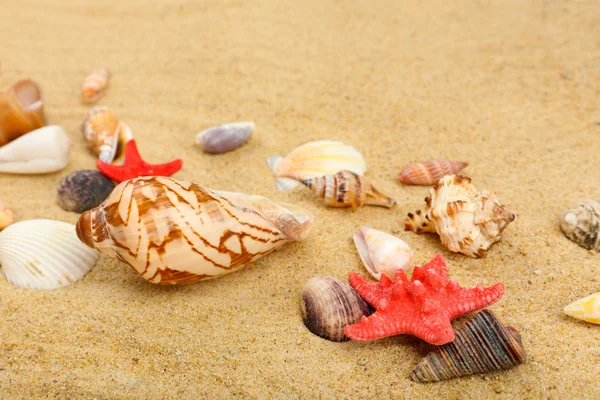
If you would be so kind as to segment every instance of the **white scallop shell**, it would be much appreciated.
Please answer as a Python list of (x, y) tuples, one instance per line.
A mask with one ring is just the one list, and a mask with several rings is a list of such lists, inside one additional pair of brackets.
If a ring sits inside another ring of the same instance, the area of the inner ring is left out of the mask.
[(414, 254), (411, 248), (402, 240), (390, 234), (381, 231), (366, 227), (361, 227), (361, 231), (353, 236), (354, 242), (359, 252), (360, 257), (365, 267), (372, 276), (379, 281), (382, 274), (387, 275), (392, 281), (398, 269), (406, 270), (412, 266)]
[(284, 157), (274, 156), (268, 158), (267, 163), (276, 178), (276, 185), (281, 190), (289, 190), (305, 180), (326, 175), (335, 175), (338, 171), (347, 170), (362, 176), (366, 170), (366, 164), (362, 155), (355, 148), (338, 141), (322, 140), (306, 143), (294, 149)]
[(70, 285), (84, 276), (96, 263), (99, 258), (99, 253), (80, 242), (76, 234), (75, 225), (59, 221), (40, 219), (17, 222), (0, 232), (0, 265), (7, 280), (12, 284), (21, 288), (52, 290)]
[(55, 125), (40, 128), (24, 135), (0, 148), (0, 172), (20, 174), (29, 174), (48, 173), (58, 171), (63, 169), (69, 164), (71, 143), (69, 137), (65, 132), (62, 127)]

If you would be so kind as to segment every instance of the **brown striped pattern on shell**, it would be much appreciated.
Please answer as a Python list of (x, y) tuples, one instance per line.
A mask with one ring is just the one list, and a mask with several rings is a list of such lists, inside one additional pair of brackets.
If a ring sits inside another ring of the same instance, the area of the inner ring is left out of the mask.
[(84, 80), (82, 91), (82, 100), (84, 103), (91, 104), (96, 102), (103, 96), (104, 92), (108, 86), (110, 76), (110, 72), (108, 68), (100, 68), (90, 73)]
[(467, 162), (457, 161), (437, 160), (439, 161), (427, 161), (411, 164), (403, 168), (399, 175), (400, 182), (406, 185), (433, 185), (444, 176), (457, 173), (469, 165)]

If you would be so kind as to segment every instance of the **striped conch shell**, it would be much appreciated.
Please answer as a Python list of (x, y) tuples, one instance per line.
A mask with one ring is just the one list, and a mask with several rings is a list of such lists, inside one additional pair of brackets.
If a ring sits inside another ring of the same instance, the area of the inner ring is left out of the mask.
[(9, 89), (4, 92), (0, 92), (0, 147), (11, 141), (25, 134), (41, 127), (45, 125), (45, 121), (43, 105), (43, 95), (42, 90), (36, 82), (30, 79), (24, 79), (13, 84)]
[(479, 193), (468, 177), (453, 175), (446, 175), (437, 182), (434, 187), (429, 189), (429, 196), (425, 199), (427, 207), (424, 212), (418, 209), (415, 213), (409, 213), (405, 221), (405, 230), (411, 230), (417, 233), (428, 232), (437, 232), (444, 246), (451, 251), (461, 253), (476, 258), (484, 257), (488, 249), (495, 243), (501, 240), (501, 235), (505, 228), (515, 219), (515, 215), (505, 209), (497, 200), (495, 194), (485, 191)]
[(598, 292), (575, 301), (565, 307), (564, 311), (567, 315), (577, 319), (596, 324), (600, 324), (600, 292)]
[(211, 190), (193, 183), (165, 177), (139, 177), (120, 183), (101, 205), (83, 214), (77, 224), (77, 234), (82, 242), (127, 264), (149, 282), (160, 284), (182, 284), (213, 278), (232, 272), (292, 241), (305, 239), (314, 219), (310, 212), (297, 206), (276, 202), (260, 196)]
[(323, 140), (306, 143), (293, 150), (284, 157), (274, 156), (268, 158), (267, 163), (276, 178), (276, 185), (281, 190), (290, 190), (302, 181), (326, 175), (333, 175), (342, 170), (347, 170), (363, 176), (366, 169), (366, 164), (362, 155), (353, 147), (338, 141)]
[(580, 246), (589, 250), (600, 251), (600, 201), (595, 199), (584, 199), (571, 204), (568, 209), (564, 212), (560, 221), (560, 227), (565, 236)]
[(413, 264), (414, 253), (407, 243), (397, 237), (381, 231), (366, 227), (361, 227), (359, 233), (353, 235), (353, 239), (363, 263), (368, 272), (378, 281), (381, 279), (381, 275), (384, 274), (393, 280), (398, 270), (408, 270)]
[(427, 161), (411, 164), (404, 167), (399, 174), (399, 178), (400, 182), (406, 185), (432, 185), (434, 184), (445, 175), (455, 174), (459, 172), (463, 169), (468, 166), (468, 162), (440, 160), (438, 161)]
[(117, 117), (113, 111), (107, 107), (103, 106), (96, 106), (89, 110), (80, 128), (86, 140), (88, 146), (93, 152), (99, 156), (99, 159), (107, 163), (122, 164), (124, 160), (124, 149), (127, 142), (133, 138), (130, 128), (124, 123), (119, 121)]
[(303, 180), (302, 183), (324, 200), (326, 206), (333, 207), (352, 207), (353, 209), (367, 205), (380, 206), (390, 208), (397, 202), (395, 200), (382, 193), (378, 190), (364, 177), (350, 171), (345, 170), (339, 172), (334, 175), (329, 175)]
[(103, 95), (106, 88), (108, 87), (110, 75), (110, 72), (108, 68), (100, 68), (90, 73), (84, 80), (82, 91), (82, 102), (88, 104), (92, 104), (98, 101)]

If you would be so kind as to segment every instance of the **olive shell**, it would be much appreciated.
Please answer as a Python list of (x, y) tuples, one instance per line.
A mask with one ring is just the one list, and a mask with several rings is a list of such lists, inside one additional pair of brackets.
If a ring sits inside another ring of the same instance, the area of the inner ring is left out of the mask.
[(216, 154), (222, 154), (236, 149), (244, 144), (249, 138), (255, 127), (254, 122), (238, 122), (236, 123), (230, 123), (221, 125), (207, 129), (197, 134), (196, 142), (201, 145), (206, 152)]
[(60, 207), (67, 211), (82, 213), (100, 205), (105, 200), (115, 187), (115, 183), (96, 170), (80, 170), (67, 175), (61, 182), (57, 191), (57, 201)]

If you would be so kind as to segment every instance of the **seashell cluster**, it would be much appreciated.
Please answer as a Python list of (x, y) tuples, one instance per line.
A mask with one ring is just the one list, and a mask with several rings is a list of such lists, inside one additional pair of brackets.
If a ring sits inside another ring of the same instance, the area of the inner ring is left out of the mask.
[(386, 275), (393, 280), (398, 270), (408, 270), (413, 264), (414, 253), (410, 247), (402, 240), (394, 236), (384, 232), (366, 227), (361, 227), (360, 231), (352, 237), (359, 252), (360, 257), (366, 269), (378, 282), (382, 274)]
[(214, 154), (222, 154), (236, 149), (244, 144), (249, 138), (255, 127), (255, 122), (237, 122), (233, 123), (223, 124), (215, 127), (209, 128), (197, 134), (196, 139), (196, 143), (201, 145), (206, 152)]
[(100, 68), (90, 73), (84, 80), (82, 91), (82, 102), (87, 104), (91, 104), (95, 103), (103, 96), (105, 91), (109, 84), (110, 72), (108, 68)]
[(0, 201), (0, 231), (1, 231), (10, 225), (14, 222), (14, 215), (11, 210), (5, 208), (5, 207)]
[(434, 184), (445, 175), (456, 174), (469, 165), (467, 162), (457, 161), (439, 160), (437, 161), (428, 161), (420, 162), (408, 165), (402, 169), (399, 175), (400, 182), (406, 185), (432, 185)]
[(7, 90), (0, 93), (0, 147), (33, 130), (40, 128), (45, 125), (45, 121), (43, 105), (43, 92), (39, 85), (34, 81), (30, 79), (24, 79), (15, 83)]
[(350, 171), (359, 175), (363, 175), (366, 169), (366, 164), (362, 155), (354, 148), (339, 141), (321, 140), (306, 143), (294, 149), (284, 157), (274, 156), (268, 158), (267, 163), (276, 179), (276, 184), (279, 190), (290, 190), (301, 182), (316, 177), (327, 175), (333, 175), (342, 170)]
[(333, 175), (329, 175), (303, 180), (302, 183), (314, 192), (318, 196), (324, 199), (325, 205), (331, 207), (351, 207), (354, 209), (368, 205), (378, 206), (390, 208), (397, 202), (395, 200), (382, 193), (373, 186), (366, 178), (351, 171), (343, 170)]
[(598, 292), (575, 301), (566, 306), (564, 309), (565, 314), (577, 319), (596, 324), (600, 324), (600, 292)]
[(575, 243), (584, 248), (589, 250), (600, 251), (600, 200), (592, 199), (584, 199), (571, 204), (563, 214), (560, 221), (560, 227), (565, 236)]
[(78, 213), (82, 213), (100, 205), (110, 194), (115, 187), (115, 183), (111, 180), (105, 177), (102, 173), (92, 170), (80, 170), (67, 175), (61, 182), (57, 190), (57, 201), (60, 207), (67, 211), (72, 211)]
[(211, 190), (193, 183), (165, 177), (139, 177), (119, 184), (102, 204), (81, 216), (76, 226), (78, 238), (90, 247), (126, 263), (146, 280), (159, 284), (179, 284), (214, 278), (234, 271), (271, 252), (289, 242), (303, 240), (307, 235), (313, 221), (313, 215), (308, 211), (297, 206), (278, 202), (259, 196)]
[(81, 130), (86, 140), (88, 146), (103, 162), (116, 164), (123, 163), (124, 159), (124, 151), (126, 143), (134, 138), (129, 127), (125, 124), (119, 121), (117, 117), (113, 111), (107, 107), (103, 106), (96, 106), (89, 110), (81, 126)]
[(445, 344), (437, 348), (422, 359), (411, 373), (410, 378), (414, 381), (422, 383), (453, 379), (459, 377), (511, 368), (524, 362), (526, 356), (520, 335), (517, 330), (510, 326), (504, 326), (490, 310), (484, 310), (479, 312), (456, 333), (456, 337), (453, 342)]
[(344, 333), (344, 326), (359, 322), (363, 315), (369, 315), (374, 311), (358, 294), (350, 285), (334, 277), (318, 276), (312, 278), (305, 283), (300, 296), (301, 313), (304, 324), (313, 334), (328, 340), (338, 342), (350, 340)]
[(70, 158), (71, 141), (62, 127), (55, 125), (50, 125), (32, 131), (5, 145), (0, 148), (0, 172), (18, 174), (40, 174), (54, 172), (64, 169), (68, 165)]
[(470, 178), (456, 175), (446, 175), (438, 181), (434, 187), (429, 190), (429, 196), (425, 199), (427, 207), (424, 211), (418, 210), (414, 213), (409, 213), (405, 221), (405, 230), (410, 230), (417, 233), (428, 232), (437, 232), (444, 246), (451, 251), (461, 253), (474, 258), (484, 257), (488, 249), (495, 243), (501, 240), (501, 235), (505, 228), (515, 219), (515, 215), (505, 209), (498, 201), (495, 194), (486, 191), (478, 193)]
[(12, 284), (21, 288), (50, 290), (68, 286), (80, 279), (95, 265), (99, 257), (98, 253), (88, 248), (79, 241), (75, 233), (75, 226), (64, 222), (40, 219), (23, 221), (12, 224), (0, 233), (0, 263), (6, 279)]

